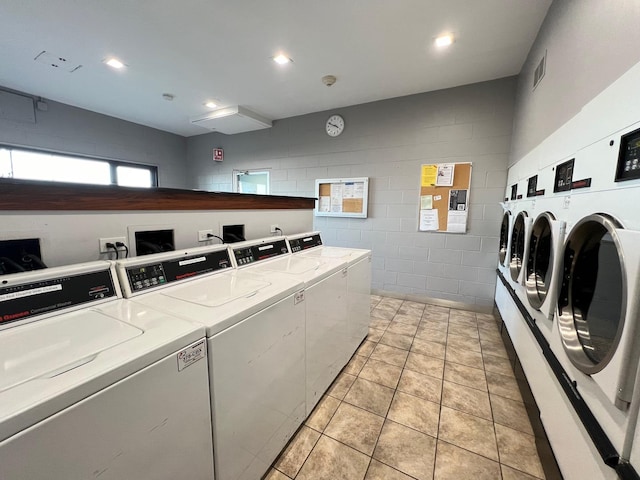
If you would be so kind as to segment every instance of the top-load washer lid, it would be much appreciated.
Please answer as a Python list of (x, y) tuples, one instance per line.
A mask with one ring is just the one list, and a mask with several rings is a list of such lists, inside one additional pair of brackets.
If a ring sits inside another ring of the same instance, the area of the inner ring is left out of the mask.
[(345, 261), (350, 265), (371, 254), (371, 250), (326, 246), (323, 247), (311, 249), (302, 253), (301, 255), (312, 257), (317, 257), (331, 259), (339, 259)]
[(314, 257), (312, 258), (299, 255), (293, 256), (289, 255), (283, 258), (258, 263), (248, 269), (248, 272), (267, 276), (274, 274), (297, 277), (302, 279), (308, 287), (331, 275), (347, 267), (347, 263), (340, 258), (334, 259)]
[(561, 288), (558, 299), (559, 326), (562, 340), (569, 359), (584, 373), (591, 374), (601, 371), (609, 362), (613, 356), (620, 341), (625, 321), (627, 297), (624, 258), (616, 230), (621, 227), (612, 217), (602, 214), (596, 214), (584, 218), (577, 223), (568, 235), (564, 249), (563, 274)]
[(176, 355), (176, 363), (182, 349), (204, 338), (205, 330), (201, 325), (171, 316), (159, 310), (122, 299), (113, 264), (106, 262), (91, 262), (4, 276), (0, 286), (0, 317), (9, 319), (0, 333), (0, 442), (50, 416), (170, 355)]
[(244, 276), (232, 275), (233, 276), (224, 275), (222, 276), (213, 276), (208, 279), (206, 283), (200, 282), (180, 286), (164, 291), (163, 294), (169, 297), (207, 307), (218, 307), (238, 299), (253, 296), (260, 290), (271, 285), (270, 282)]
[(551, 222), (556, 219), (551, 213), (545, 212), (538, 217), (534, 223), (531, 230), (525, 282), (528, 300), (531, 306), (535, 309), (540, 309), (546, 298), (551, 285), (553, 269), (554, 259), (557, 253), (553, 251), (553, 240)]
[(523, 264), (525, 249), (526, 234), (525, 229), (525, 219), (527, 216), (526, 212), (522, 211), (517, 216), (514, 222), (511, 238), (510, 257), (509, 269), (512, 280), (516, 281), (520, 274)]
[(129, 340), (143, 333), (141, 329), (132, 326), (93, 310), (87, 310), (42, 322), (36, 322), (6, 331), (0, 337), (0, 392), (39, 377), (50, 378), (90, 361), (100, 352)]
[(507, 258), (508, 253), (509, 241), (509, 232), (511, 213), (510, 211), (506, 211), (503, 216), (500, 233), (500, 237), (499, 260), (500, 264), (504, 265)]

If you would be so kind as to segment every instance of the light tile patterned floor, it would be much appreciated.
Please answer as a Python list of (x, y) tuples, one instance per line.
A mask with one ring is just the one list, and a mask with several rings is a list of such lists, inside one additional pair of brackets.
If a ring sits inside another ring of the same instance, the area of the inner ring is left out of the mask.
[(266, 480), (455, 480), (527, 480), (544, 478), (530, 424), (494, 318), (488, 315), (383, 297), (372, 296), (371, 325), (370, 334), (266, 476)]

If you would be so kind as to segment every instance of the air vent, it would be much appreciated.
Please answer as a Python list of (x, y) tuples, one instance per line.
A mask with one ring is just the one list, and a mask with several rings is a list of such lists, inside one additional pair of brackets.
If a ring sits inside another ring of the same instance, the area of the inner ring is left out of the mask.
[(42, 51), (33, 59), (38, 62), (46, 65), (53, 69), (64, 71), (69, 73), (73, 73), (82, 67), (82, 65), (72, 61), (65, 57), (57, 55), (51, 53), (46, 51)]
[(192, 118), (190, 120), (192, 124), (211, 130), (226, 134), (233, 134), (268, 128), (272, 127), (272, 121), (265, 118), (241, 106), (233, 106), (216, 110), (205, 115)]
[(533, 89), (535, 89), (543, 78), (545, 74), (546, 68), (546, 57), (547, 53), (545, 49), (545, 52), (534, 72), (533, 85)]

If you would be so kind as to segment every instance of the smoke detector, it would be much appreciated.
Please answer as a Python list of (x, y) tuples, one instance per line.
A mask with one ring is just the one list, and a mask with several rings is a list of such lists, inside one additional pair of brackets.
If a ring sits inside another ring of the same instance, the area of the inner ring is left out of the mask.
[(327, 75), (321, 78), (324, 85), (325, 85), (328, 87), (330, 87), (336, 83), (337, 79), (334, 75)]

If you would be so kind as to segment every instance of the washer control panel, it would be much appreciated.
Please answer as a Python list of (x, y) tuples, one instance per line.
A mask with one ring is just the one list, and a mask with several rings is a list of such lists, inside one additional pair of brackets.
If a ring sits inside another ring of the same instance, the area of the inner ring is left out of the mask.
[(111, 273), (109, 269), (75, 275), (47, 278), (41, 280), (17, 284), (12, 284), (10, 280), (0, 281), (0, 327), (17, 321), (71, 307), (105, 299), (116, 296), (116, 291)]
[(290, 253), (287, 247), (285, 239), (281, 239), (273, 242), (263, 243), (237, 248), (233, 250), (237, 265), (242, 266), (250, 264), (278, 256), (285, 255)]
[(137, 292), (169, 283), (179, 281), (214, 272), (222, 269), (231, 268), (231, 262), (227, 249), (203, 254), (186, 256), (160, 262), (131, 266), (126, 269), (127, 279), (131, 292)]
[(321, 235), (317, 233), (312, 235), (293, 239), (289, 239), (289, 242), (292, 253), (294, 253), (311, 248), (322, 245)]

